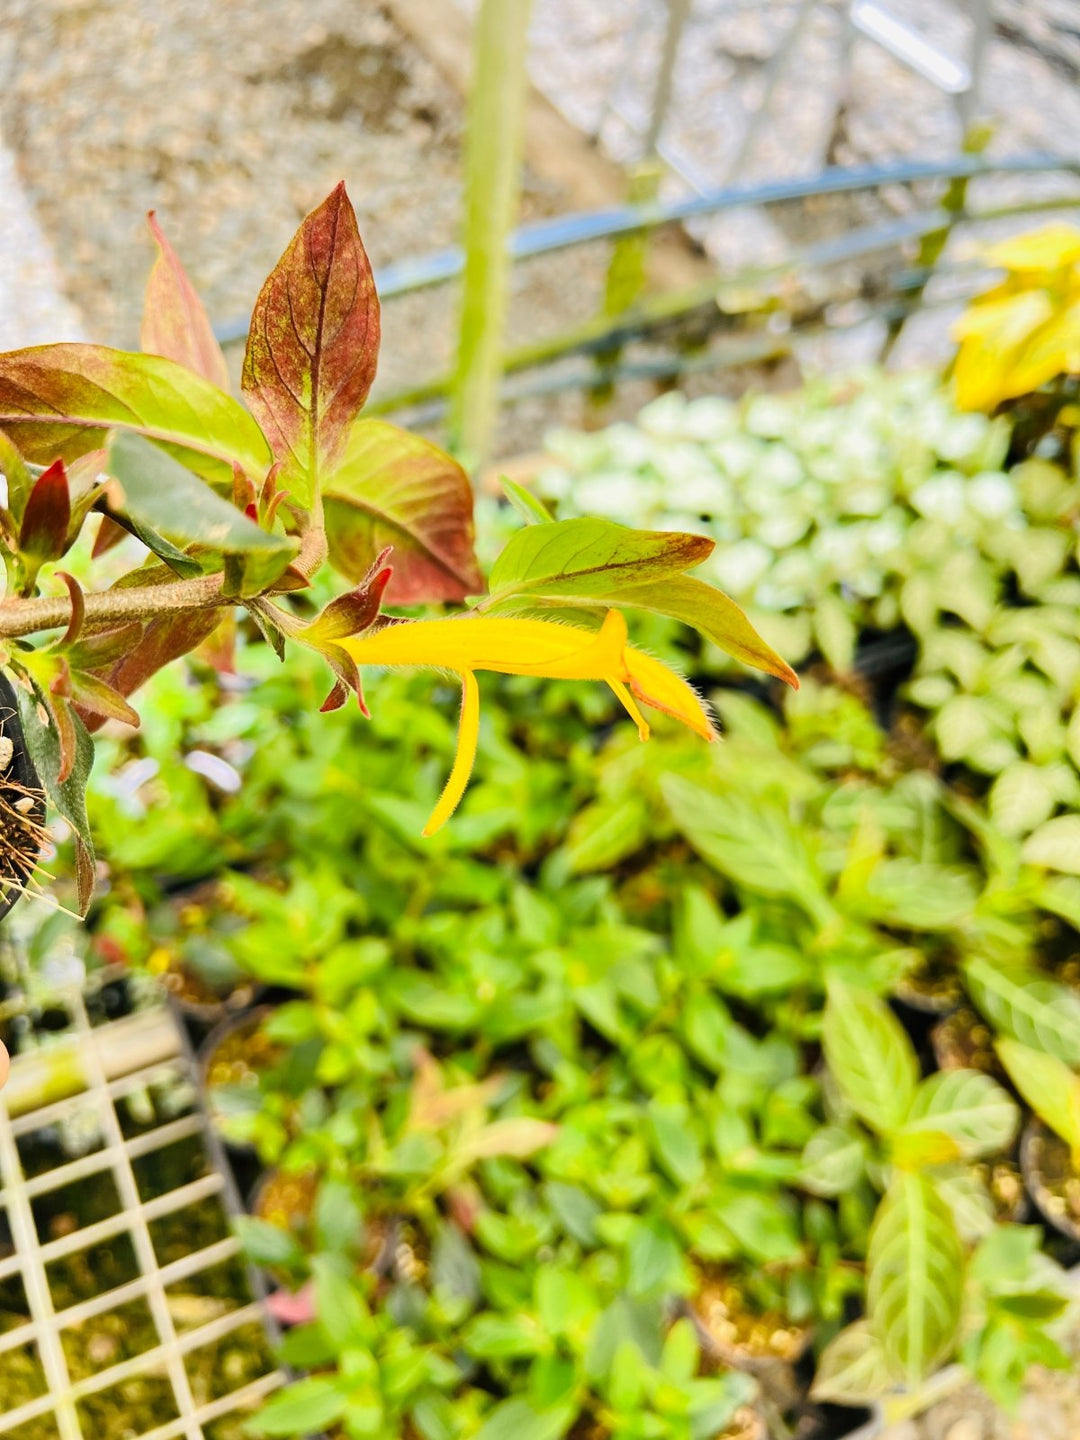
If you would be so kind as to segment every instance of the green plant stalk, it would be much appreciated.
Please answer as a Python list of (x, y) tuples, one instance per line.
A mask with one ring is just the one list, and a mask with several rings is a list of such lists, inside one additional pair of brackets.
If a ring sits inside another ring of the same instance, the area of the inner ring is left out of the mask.
[[(188, 610), (206, 609), (235, 603), (224, 591), (225, 575), (218, 573), (174, 582), (167, 585), (118, 588), (85, 595), (84, 625), (96, 628)], [(68, 625), (72, 614), (72, 602), (69, 594), (51, 597), (15, 598), (0, 601), (0, 637), (14, 638)], [(301, 550), (292, 566), (310, 577), (321, 563), (325, 548), (325, 538), (321, 530), (312, 528), (306, 532)], [(266, 593), (277, 593), (291, 587), (278, 581)]]
[(502, 351), (511, 265), (507, 244), (518, 212), (524, 129), (527, 39), (530, 0), (482, 0), (475, 24), (473, 81), (468, 120), (465, 193), (465, 266), (450, 431), (452, 447), (475, 464), (487, 458), (494, 433), (502, 368)]
[[(649, 244), (652, 232), (642, 231), (618, 239), (614, 245), (606, 277), (603, 314), (614, 319), (630, 310), (644, 291)], [(643, 163), (632, 171), (628, 179), (627, 198), (631, 204), (643, 204), (657, 199), (662, 170), (657, 161)], [(617, 364), (623, 347), (617, 342), (611, 346), (595, 353), (598, 372)], [(590, 393), (590, 402), (597, 406), (609, 403), (615, 387), (610, 381), (601, 380)]]

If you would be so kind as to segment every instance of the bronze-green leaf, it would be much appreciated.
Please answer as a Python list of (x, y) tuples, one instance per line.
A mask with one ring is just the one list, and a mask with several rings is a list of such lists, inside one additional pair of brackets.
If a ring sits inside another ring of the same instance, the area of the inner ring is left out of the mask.
[(707, 537), (685, 533), (637, 530), (603, 519), (579, 518), (531, 525), (513, 535), (492, 568), (489, 583), (491, 595), (484, 609), (510, 609), (519, 603), (576, 604), (585, 599), (609, 600), (626, 589), (662, 577), (670, 577), (699, 564), (712, 552), (715, 543)]
[(229, 376), (224, 355), (213, 331), (203, 303), (157, 221), (154, 212), (150, 210), (147, 219), (159, 252), (148, 278), (140, 340), (141, 349), (146, 353), (162, 356), (177, 362), (225, 392), (229, 387)]
[(307, 216), (263, 286), (253, 312), (243, 369), (242, 389), (269, 440), (275, 459), (282, 463), (280, 482), (300, 504), (309, 504), (343, 448), (348, 428), (362, 407), (374, 379), (380, 334), (379, 306), (370, 265), (359, 234), (354, 211), (342, 182), (320, 206)]
[(385, 600), (395, 605), (459, 600), (481, 589), (483, 584), (473, 550), (473, 495), (465, 472), (451, 457), (430, 442), (378, 419), (361, 419), (351, 427), (342, 456), (326, 486), (325, 503), (327, 537), (331, 562), (342, 574), (355, 581), (362, 579), (385, 546), (393, 546), (393, 573)]
[(48, 464), (58, 457), (70, 461), (102, 445), (105, 430), (119, 428), (157, 442), (203, 478), (231, 484), (234, 463), (261, 480), (271, 460), (268, 447), (255, 422), (239, 403), (174, 360), (67, 342), (0, 354), (0, 426), (29, 461)]
[(692, 576), (682, 574), (620, 589), (619, 603), (661, 614), (690, 625), (727, 653), (746, 664), (774, 675), (795, 689), (799, 688), (798, 678), (793, 669), (763, 640), (740, 607), (723, 592)]

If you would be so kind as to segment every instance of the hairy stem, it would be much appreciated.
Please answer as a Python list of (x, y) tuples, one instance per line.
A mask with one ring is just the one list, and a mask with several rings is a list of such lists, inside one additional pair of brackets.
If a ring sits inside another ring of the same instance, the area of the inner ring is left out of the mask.
[[(225, 575), (218, 573), (159, 585), (120, 588), (86, 594), (84, 627), (100, 629), (107, 622), (123, 623), (186, 610), (205, 609), (234, 603), (234, 597), (222, 595)], [(69, 593), (61, 596), (30, 598), (10, 598), (0, 602), (0, 637), (13, 638), (66, 626), (72, 616), (72, 601)], [(325, 538), (320, 527), (313, 527), (304, 534), (301, 550), (289, 567), (309, 580), (325, 556)], [(288, 582), (287, 574), (264, 593), (273, 594), (296, 587)]]

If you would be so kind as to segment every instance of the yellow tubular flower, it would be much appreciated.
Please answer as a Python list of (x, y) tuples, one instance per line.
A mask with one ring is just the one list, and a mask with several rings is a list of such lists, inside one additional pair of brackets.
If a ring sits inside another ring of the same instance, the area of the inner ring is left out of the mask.
[(716, 735), (705, 705), (689, 685), (665, 665), (628, 645), (626, 623), (620, 611), (609, 611), (598, 633), (552, 621), (478, 616), (404, 622), (336, 642), (360, 665), (437, 668), (454, 672), (462, 677), (463, 695), (457, 754), (448, 781), (423, 833), (431, 836), (448, 820), (464, 794), (475, 759), (479, 727), (479, 692), (474, 673), (479, 670), (562, 679), (599, 680), (608, 684), (637, 725), (640, 738), (647, 739), (650, 731), (634, 699), (677, 718), (708, 741)]

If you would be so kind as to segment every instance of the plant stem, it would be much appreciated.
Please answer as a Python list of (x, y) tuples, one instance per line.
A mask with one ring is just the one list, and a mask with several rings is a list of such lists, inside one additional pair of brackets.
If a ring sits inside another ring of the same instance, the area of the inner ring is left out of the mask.
[[(179, 611), (212, 608), (234, 603), (234, 597), (223, 595), (224, 573), (215, 573), (161, 585), (135, 586), (86, 594), (84, 628), (99, 629), (111, 621), (117, 625), (134, 620), (141, 620)], [(68, 625), (73, 611), (70, 594), (51, 597), (17, 598), (0, 601), (0, 637), (13, 638)], [(321, 529), (313, 526), (304, 535), (301, 549), (289, 567), (310, 579), (325, 553), (325, 539)], [(295, 588), (282, 577), (264, 593), (271, 594)]]
[(464, 453), (475, 466), (487, 460), (495, 427), (502, 370), (503, 333), (509, 296), (510, 259), (507, 248), (519, 206), (527, 81), (526, 60), (530, 0), (481, 0), (475, 23), (474, 59), (466, 144), (465, 257), (457, 362), (450, 429), (453, 449)]

